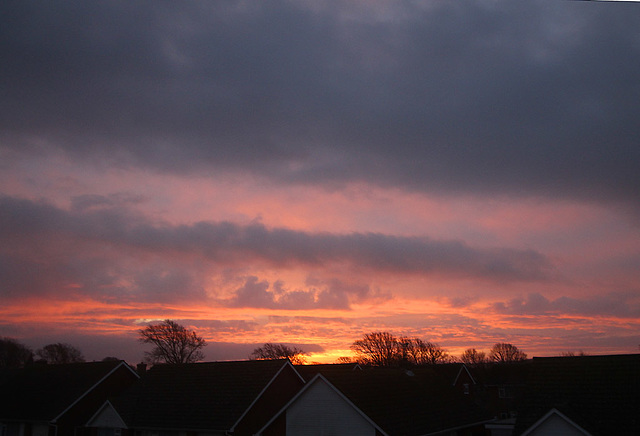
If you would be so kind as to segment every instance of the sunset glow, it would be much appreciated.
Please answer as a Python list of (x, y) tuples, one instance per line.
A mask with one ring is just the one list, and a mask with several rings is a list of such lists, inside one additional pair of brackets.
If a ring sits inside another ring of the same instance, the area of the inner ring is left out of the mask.
[(128, 4), (71, 2), (56, 6), (26, 1), (0, 6), (2, 100), (0, 104), (0, 335), (17, 339), (35, 350), (50, 342), (69, 342), (82, 350), (89, 361), (115, 356), (136, 364), (145, 355), (136, 333), (148, 323), (172, 318), (207, 339), (206, 360), (244, 359), (264, 342), (292, 344), (308, 352), (310, 361), (328, 363), (351, 354), (350, 345), (368, 331), (385, 331), (438, 343), (456, 357), (469, 347), (487, 351), (495, 342), (511, 342), (531, 356), (548, 356), (570, 351), (594, 354), (637, 352), (640, 345), (640, 43), (640, 19), (635, 5), (588, 2), (438, 1), (423, 3), (326, 1), (322, 2)]

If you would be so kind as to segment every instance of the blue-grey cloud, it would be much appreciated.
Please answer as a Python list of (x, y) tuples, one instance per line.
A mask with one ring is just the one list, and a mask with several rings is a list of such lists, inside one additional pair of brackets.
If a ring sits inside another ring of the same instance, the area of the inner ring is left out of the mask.
[(289, 307), (312, 304), (327, 307), (347, 307), (349, 300), (356, 301), (381, 296), (385, 292), (374, 291), (364, 284), (349, 284), (330, 278), (332, 269), (338, 266), (354, 273), (385, 273), (435, 276), (452, 279), (472, 278), (496, 283), (549, 280), (556, 275), (552, 262), (543, 254), (530, 249), (473, 247), (460, 240), (436, 240), (421, 236), (412, 237), (373, 233), (313, 233), (280, 228), (270, 228), (258, 223), (243, 225), (230, 222), (199, 222), (189, 225), (158, 224), (130, 211), (126, 198), (121, 204), (92, 199), (92, 203), (111, 204), (107, 207), (72, 208), (67, 210), (45, 203), (10, 197), (0, 197), (0, 256), (5, 260), (0, 268), (2, 275), (0, 293), (5, 296), (29, 292), (78, 292), (103, 293), (113, 299), (149, 296), (157, 299), (198, 297), (205, 298), (205, 279), (211, 268), (251, 268), (259, 266), (274, 268), (302, 267), (322, 275), (308, 283), (305, 291), (286, 290), (277, 281), (268, 292), (269, 284), (258, 280), (248, 281), (237, 295), (239, 305), (249, 298), (262, 301), (262, 306), (281, 305)]
[(550, 299), (539, 293), (532, 293), (523, 298), (515, 298), (505, 302), (497, 302), (492, 305), (493, 310), (500, 314), (519, 315), (555, 315), (564, 314), (586, 316), (590, 317), (597, 316), (613, 316), (623, 318), (640, 318), (640, 294), (637, 290), (625, 292), (610, 292), (602, 295), (578, 297), (571, 297), (563, 296)]
[(347, 1), (314, 2), (314, 6), (288, 1), (228, 3), (222, 1), (170, 3), (68, 1), (61, 4), (9, 0), (0, 4), (0, 91), (0, 146), (24, 154), (61, 150), (76, 158), (180, 173), (222, 171), (249, 172), (285, 183), (333, 184), (357, 181), (421, 191), (546, 196), (639, 204), (640, 195), (638, 102), (640, 98), (640, 19), (633, 4), (622, 4), (533, 0), (527, 2), (466, 0), (421, 3), (391, 2), (381, 11)]

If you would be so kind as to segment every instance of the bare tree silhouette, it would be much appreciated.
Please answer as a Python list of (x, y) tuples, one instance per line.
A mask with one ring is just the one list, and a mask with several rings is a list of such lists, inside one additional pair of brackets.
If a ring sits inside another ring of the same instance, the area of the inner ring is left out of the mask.
[(140, 341), (144, 343), (150, 343), (155, 346), (151, 351), (145, 353), (146, 359), (149, 363), (159, 363), (163, 362), (176, 364), (191, 363), (201, 360), (205, 357), (201, 350), (206, 344), (205, 340), (194, 332), (171, 320), (168, 319), (159, 324), (150, 325), (143, 329), (139, 330)]
[(297, 347), (292, 347), (282, 344), (265, 343), (262, 347), (254, 349), (249, 358), (253, 360), (276, 359), (288, 358), (293, 364), (304, 364), (306, 361), (305, 352)]
[(492, 348), (490, 352), (490, 356), (491, 360), (499, 363), (506, 362), (512, 362), (526, 360), (528, 356), (524, 352), (520, 350), (515, 346), (509, 343), (496, 343)]
[(14, 339), (6, 337), (0, 339), (0, 368), (13, 368), (22, 367), (33, 362), (33, 352), (28, 347)]
[(54, 344), (49, 344), (36, 351), (36, 356), (50, 364), (63, 364), (83, 362), (86, 361), (81, 351), (72, 345), (64, 343), (52, 343)]

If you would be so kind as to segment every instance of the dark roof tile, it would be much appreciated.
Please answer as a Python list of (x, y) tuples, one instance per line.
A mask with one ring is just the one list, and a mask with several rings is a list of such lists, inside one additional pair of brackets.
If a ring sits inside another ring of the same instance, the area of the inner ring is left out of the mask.
[(460, 365), (451, 366), (447, 365), (429, 365), (405, 370), (398, 368), (364, 368), (360, 371), (341, 371), (337, 370), (321, 372), (325, 378), (337, 388), (359, 408), (387, 433), (394, 436), (423, 434), (485, 421), (491, 418), (467, 397), (453, 388), (452, 384)]
[(589, 356), (542, 358), (534, 358), (530, 365), (530, 372), (520, 405), (515, 434), (520, 434), (553, 408), (555, 408), (594, 435), (623, 434), (640, 434), (640, 355), (609, 355), (607, 356)]
[(43, 364), (36, 364), (17, 370), (13, 370), (10, 378), (6, 378), (1, 386), (2, 394), (0, 398), (0, 418), (8, 420), (35, 421), (51, 421), (61, 413), (119, 365), (121, 361), (99, 362), (53, 365)]
[(137, 428), (229, 430), (288, 361), (284, 360), (256, 360), (250, 361), (215, 362), (174, 365), (164, 364), (155, 366), (148, 371), (139, 382), (113, 402), (115, 408), (129, 426)]

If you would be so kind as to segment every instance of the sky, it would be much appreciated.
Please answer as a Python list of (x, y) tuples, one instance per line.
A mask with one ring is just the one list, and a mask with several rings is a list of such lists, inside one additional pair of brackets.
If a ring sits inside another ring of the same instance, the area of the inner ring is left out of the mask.
[(531, 357), (583, 351), (589, 354), (638, 353), (640, 336), (640, 6), (630, 2), (591, 2), (556, 0), (349, 0), (44, 2), (9, 0), (0, 3), (0, 333), (36, 349), (56, 341), (79, 347), (89, 361), (114, 356), (136, 364), (150, 348), (138, 342), (138, 331), (149, 324), (172, 318), (207, 339), (206, 360), (246, 359), (253, 349), (267, 342), (290, 344), (309, 352), (309, 361), (330, 363), (351, 354), (350, 345), (367, 332), (384, 331), (437, 343), (456, 357), (469, 347), (487, 351), (496, 342), (511, 342)]

